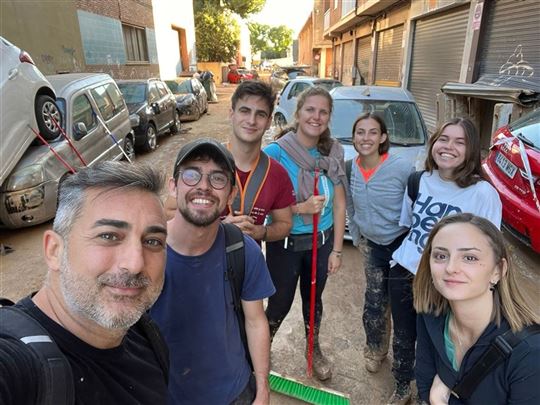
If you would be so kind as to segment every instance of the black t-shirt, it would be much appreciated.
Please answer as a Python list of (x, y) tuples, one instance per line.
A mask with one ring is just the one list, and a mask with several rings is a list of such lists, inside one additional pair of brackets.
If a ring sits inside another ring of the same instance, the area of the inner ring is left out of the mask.
[[(87, 344), (49, 318), (29, 300), (31, 308), (29, 312), (49, 333), (71, 364), (74, 381), (75, 397), (76, 404), (142, 404), (157, 405), (166, 403), (167, 387), (165, 375), (146, 336), (134, 326), (129, 330), (121, 345), (116, 348), (101, 350)], [(14, 339), (0, 339), (0, 405), (16, 405), (35, 404), (38, 386), (41, 376), (39, 370), (40, 364), (22, 342)]]

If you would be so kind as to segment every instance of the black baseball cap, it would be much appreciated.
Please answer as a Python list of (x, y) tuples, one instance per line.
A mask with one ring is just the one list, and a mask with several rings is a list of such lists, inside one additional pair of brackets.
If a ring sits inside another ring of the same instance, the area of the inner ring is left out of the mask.
[(212, 138), (200, 138), (182, 146), (182, 147), (178, 153), (174, 167), (173, 174), (173, 178), (177, 178), (180, 165), (196, 152), (199, 151), (210, 151), (218, 155), (225, 164), (231, 175), (230, 177), (232, 185), (234, 186), (236, 177), (235, 174), (236, 168), (233, 156), (223, 144)]

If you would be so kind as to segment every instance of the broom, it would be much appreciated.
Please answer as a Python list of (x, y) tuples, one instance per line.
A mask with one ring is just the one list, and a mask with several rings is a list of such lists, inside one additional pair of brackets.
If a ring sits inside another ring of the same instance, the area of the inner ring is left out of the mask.
[[(271, 390), (303, 401), (311, 404), (330, 405), (350, 405), (349, 397), (336, 391), (323, 388), (317, 388), (305, 385), (299, 381), (279, 374), (271, 371), (269, 377), (269, 382)], [(310, 306), (310, 315), (308, 339), (307, 368), (307, 374), (310, 379), (312, 376), (314, 336), (315, 303), (316, 285), (317, 261), (318, 241), (318, 214), (313, 214), (312, 264), (311, 279)], [(314, 196), (319, 195), (318, 190), (319, 169), (316, 166), (314, 176)]]

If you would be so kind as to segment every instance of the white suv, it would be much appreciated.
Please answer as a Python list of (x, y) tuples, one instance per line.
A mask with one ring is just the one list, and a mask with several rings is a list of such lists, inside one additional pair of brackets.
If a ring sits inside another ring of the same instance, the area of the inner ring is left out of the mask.
[(0, 37), (0, 185), (2, 184), (32, 142), (36, 138), (31, 128), (40, 132), (45, 139), (50, 140), (57, 138), (60, 133), (51, 116), (61, 125), (62, 118), (56, 102), (55, 92), (49, 82), (38, 69), (28, 53), (20, 49), (2, 37)]

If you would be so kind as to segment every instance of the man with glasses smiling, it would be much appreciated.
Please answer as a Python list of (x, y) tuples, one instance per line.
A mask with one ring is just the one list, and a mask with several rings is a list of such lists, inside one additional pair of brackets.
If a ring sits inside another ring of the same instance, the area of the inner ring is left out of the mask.
[(254, 369), (253, 375), (245, 355), (237, 318), (233, 308), (229, 282), (225, 279), (226, 265), (225, 234), (219, 217), (227, 205), (231, 203), (236, 191), (235, 166), (233, 157), (223, 145), (212, 139), (200, 139), (183, 146), (179, 152), (174, 166), (173, 177), (169, 182), (170, 196), (175, 198), (177, 208), (168, 225), (166, 276), (163, 292), (150, 312), (163, 333), (170, 349), (171, 369), (169, 384), (169, 404), (269, 404), (268, 376), (269, 368), (269, 328), (261, 301), (275, 292), (262, 252), (254, 240), (244, 234), (245, 254), (245, 273), (241, 296), (241, 300), (250, 355)]

